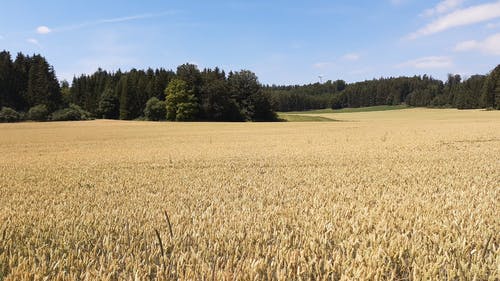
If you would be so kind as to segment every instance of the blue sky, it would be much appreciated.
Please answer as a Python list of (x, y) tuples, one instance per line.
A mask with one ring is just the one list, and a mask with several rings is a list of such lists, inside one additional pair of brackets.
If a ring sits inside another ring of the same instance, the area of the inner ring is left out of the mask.
[(500, 1), (447, 0), (425, 1), (418, 0), (300, 1), (269, 0), (245, 1), (200, 1), (121, 1), (99, 0), (50, 1), (2, 0), (0, 15), (0, 50), (5, 49), (14, 54), (18, 52), (43, 54), (53, 65), (59, 78), (71, 80), (74, 75), (93, 72), (99, 67), (108, 70), (155, 67), (175, 69), (177, 65), (188, 62), (197, 64), (201, 68), (219, 66), (226, 70), (249, 69), (257, 73), (262, 83), (293, 84), (316, 82), (321, 74), (324, 80), (344, 79), (350, 82), (380, 77), (421, 74), (425, 73), (443, 80), (448, 73), (458, 73), (467, 76), (478, 73), (486, 73), (500, 63)]

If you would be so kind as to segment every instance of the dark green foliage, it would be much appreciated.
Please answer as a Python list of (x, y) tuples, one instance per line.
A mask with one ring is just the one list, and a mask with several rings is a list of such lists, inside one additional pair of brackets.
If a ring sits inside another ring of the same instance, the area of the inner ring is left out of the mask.
[(230, 72), (228, 78), (228, 84), (230, 96), (239, 110), (240, 120), (263, 121), (272, 121), (277, 119), (272, 108), (270, 96), (268, 93), (264, 93), (256, 75), (252, 72), (247, 70), (243, 70), (238, 72)]
[(155, 97), (151, 97), (147, 102), (144, 111), (145, 118), (150, 121), (158, 121), (165, 120), (166, 118), (166, 102), (162, 101)]
[(61, 103), (62, 99), (60, 91), (60, 87), (55, 75), (53, 68), (48, 64), (44, 58), (38, 55), (32, 57), (33, 62), (28, 73), (28, 84), (26, 98), (29, 107), (40, 104), (46, 104), (50, 111), (56, 109)]
[(271, 98), (274, 110), (286, 112), (287, 111), (301, 111), (305, 110), (326, 108), (331, 107), (334, 102), (340, 105), (340, 98), (337, 94), (344, 90), (347, 86), (346, 82), (342, 80), (338, 80), (333, 82), (330, 80), (324, 83), (317, 83), (301, 86), (297, 85), (289, 86), (265, 86), (264, 90)]
[(84, 110), (79, 106), (74, 104), (69, 104), (71, 105), (67, 108), (62, 109), (56, 111), (51, 114), (51, 120), (54, 121), (69, 121), (88, 120), (92, 119), (91, 117), (91, 113)]
[[(206, 69), (200, 72), (196, 66), (191, 64), (185, 64), (178, 67), (176, 73), (162, 69), (155, 70), (149, 69), (145, 71), (133, 69), (129, 72), (108, 73), (100, 70), (89, 76), (84, 75), (73, 80), (73, 84), (70, 90), (70, 101), (98, 116), (106, 118), (118, 118), (126, 120), (148, 119), (145, 112), (147, 101), (154, 97), (161, 101), (166, 98), (164, 91), (173, 79), (185, 81), (185, 88), (190, 99), (183, 101), (178, 101), (174, 110), (169, 113), (175, 116), (173, 120), (200, 120), (223, 121), (236, 121), (253, 120), (253, 113), (257, 112), (256, 118), (260, 120), (273, 116), (269, 109), (271, 102), (267, 94), (263, 97), (253, 95), (254, 92), (260, 92), (261, 86), (253, 73), (256, 91), (247, 93), (239, 90), (235, 92), (235, 77), (241, 77), (239, 72), (232, 79), (226, 78), (225, 73), (218, 68), (213, 69)], [(118, 114), (106, 114), (104, 108), (110, 108), (109, 112), (114, 112), (116, 104)], [(256, 112), (254, 105), (257, 101), (260, 105)], [(180, 104), (181, 114), (177, 118), (177, 111)], [(111, 89), (113, 93), (107, 92), (103, 89)], [(95, 105), (95, 98), (98, 98), (98, 106)]]
[(9, 106), (16, 107), (16, 102), (12, 99), (14, 99), (13, 95), (15, 90), (12, 79), (14, 74), (13, 64), (11, 58), (10, 53), (5, 51), (0, 52), (0, 108), (3, 106)]
[(429, 102), (433, 100), (435, 97), (439, 95), (439, 91), (440, 87), (439, 85), (430, 85), (424, 88), (420, 88), (412, 92), (408, 95), (407, 95), (405, 99), (405, 103), (410, 106), (414, 106), (421, 107), (429, 106)]
[(119, 119), (124, 120), (129, 120), (134, 118), (130, 112), (131, 108), (132, 101), (130, 85), (128, 84), (128, 80), (127, 76), (123, 76), (120, 80), (120, 81), (117, 87), (117, 91), (119, 94), (119, 105), (120, 103), (119, 112)]
[(58, 82), (53, 69), (41, 55), (35, 55), (31, 57), (18, 54), (14, 62), (11, 59), (10, 53), (4, 51), (0, 53), (0, 106), (7, 106), (22, 111), (26, 111), (31, 107), (41, 104), (45, 104), (49, 110), (53, 110), (59, 106), (62, 102), (59, 82)]
[(250, 98), (254, 109), (252, 117), (252, 121), (274, 121), (278, 120), (277, 114), (273, 111), (269, 96), (261, 91), (256, 92), (258, 93), (253, 94)]
[[(58, 82), (53, 69), (41, 55), (26, 56), (19, 52), (13, 62), (10, 52), (2, 51), (0, 55), (0, 107), (9, 107), (20, 112), (25, 112), (35, 106), (44, 105), (48, 113), (54, 112), (55, 119), (84, 119), (94, 115), (100, 118), (131, 120), (158, 119), (161, 114), (161, 103), (166, 99), (165, 90), (174, 79), (184, 82), (182, 89), (171, 98), (170, 104), (163, 107), (172, 109), (165, 114), (171, 120), (250, 121), (268, 121), (277, 120), (274, 111), (300, 111), (312, 109), (358, 107), (407, 104), (411, 106), (456, 107), (461, 109), (476, 108), (500, 108), (500, 65), (487, 76), (475, 75), (463, 81), (459, 75), (449, 75), (446, 83), (426, 76), (383, 78), (349, 84), (342, 80), (331, 81), (300, 86), (262, 86), (254, 73), (246, 70), (227, 74), (218, 68), (199, 70), (195, 64), (181, 64), (175, 72), (163, 69), (131, 70), (127, 72), (108, 72), (99, 68), (95, 73), (74, 78), (70, 86), (67, 81)], [(33, 116), (27, 115), (30, 119), (44, 120), (45, 112), (38, 107), (32, 112)]]
[(200, 114), (202, 119), (216, 121), (225, 121), (223, 120), (231, 121), (233, 113), (237, 111), (234, 101), (230, 98), (229, 90), (224, 72), (219, 70), (217, 67), (214, 70), (206, 69), (202, 72), (202, 77), (203, 85), (201, 88), (201, 112)]
[(486, 80), (486, 76), (480, 75), (474, 75), (469, 78), (462, 83), (458, 89), (457, 93), (455, 95), (455, 104), (458, 109), (465, 109), (480, 108), (480, 97)]
[(202, 77), (200, 72), (196, 65), (190, 64), (184, 64), (177, 67), (176, 78), (185, 81), (187, 89), (197, 98), (200, 98), (200, 94), (202, 85)]
[(37, 105), (29, 109), (31, 110), (28, 111), (27, 118), (28, 120), (37, 121), (47, 121), (49, 115), (49, 111), (46, 105), (42, 104), (43, 105)]
[(412, 106), (437, 107), (453, 107), (464, 109), (486, 107), (500, 107), (500, 69), (500, 65), (489, 76), (475, 75), (464, 81), (459, 75), (449, 75), (447, 81), (444, 83), (426, 75), (422, 76), (390, 78), (384, 78), (348, 84), (340, 80), (333, 82), (329, 81), (322, 84), (318, 83), (301, 86), (265, 86), (265, 91), (270, 94), (273, 101), (273, 109), (277, 111), (301, 111), (315, 109), (331, 108), (338, 109), (347, 107), (352, 108), (385, 105), (398, 105), (402, 103)]
[(109, 88), (107, 88), (101, 96), (100, 98), (98, 111), (98, 115), (104, 119), (118, 119), (119, 115), (119, 101), (113, 90)]
[(2, 107), (0, 111), (0, 122), (9, 122), (7, 123), (13, 122), (17, 122), (21, 120), (21, 117), (19, 113), (13, 109), (8, 107)]
[(482, 94), (480, 99), (481, 101), (481, 106), (487, 108), (493, 108), (500, 109), (500, 65), (493, 70), (487, 78), (485, 82)]

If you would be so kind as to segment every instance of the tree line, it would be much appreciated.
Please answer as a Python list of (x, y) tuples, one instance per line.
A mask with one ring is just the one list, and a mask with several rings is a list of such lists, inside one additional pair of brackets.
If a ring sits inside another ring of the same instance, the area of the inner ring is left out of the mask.
[(183, 121), (277, 121), (276, 111), (300, 111), (314, 109), (406, 104), (410, 106), (470, 108), (500, 108), (500, 65), (487, 75), (475, 75), (463, 81), (460, 75), (449, 75), (446, 82), (427, 76), (381, 78), (349, 84), (342, 80), (330, 81), (305, 85), (277, 86), (261, 85), (253, 72), (246, 70), (226, 73), (219, 68), (199, 70), (195, 64), (185, 64), (178, 66), (176, 70), (154, 69), (109, 72), (101, 69), (92, 74), (73, 78), (71, 85), (66, 81), (58, 81), (53, 68), (42, 55), (27, 56), (19, 52), (13, 60), (9, 52), (4, 51), (0, 53), (0, 121), (9, 122), (24, 120), (44, 121), (49, 120), (82, 120), (96, 118), (131, 120), (137, 119)]
[(450, 107), (462, 109), (487, 108), (500, 109), (500, 65), (487, 75), (474, 75), (465, 80), (459, 75), (450, 74), (445, 82), (425, 75), (421, 76), (384, 78), (376, 79), (348, 84), (341, 80), (298, 86), (267, 86), (263, 89), (270, 95), (275, 111), (298, 111), (329, 108), (338, 109), (348, 107), (354, 108), (368, 106), (406, 104), (410, 106), (425, 107)]
[(10, 52), (2, 51), (0, 57), (0, 121), (37, 120), (78, 120), (96, 118), (131, 120), (137, 119), (183, 121), (274, 121), (278, 118), (272, 107), (271, 101), (253, 72), (246, 70), (226, 73), (219, 68), (199, 70), (197, 66), (192, 64), (184, 64), (177, 67), (176, 71), (161, 69), (136, 70), (111, 72), (99, 69), (93, 74), (74, 77), (71, 85), (66, 81), (58, 82), (53, 67), (40, 55), (27, 56), (19, 53), (13, 61)]

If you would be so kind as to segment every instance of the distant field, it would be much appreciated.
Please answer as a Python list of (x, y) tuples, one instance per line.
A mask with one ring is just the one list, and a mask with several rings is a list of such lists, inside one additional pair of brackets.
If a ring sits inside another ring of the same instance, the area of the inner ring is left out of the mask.
[(405, 105), (389, 106), (384, 105), (382, 106), (363, 107), (357, 108), (346, 108), (335, 110), (329, 108), (329, 109), (310, 110), (308, 111), (297, 111), (287, 112), (284, 114), (314, 114), (335, 113), (345, 113), (364, 112), (381, 111), (396, 110), (405, 109), (409, 108), (409, 107)]
[(302, 115), (296, 114), (278, 113), (278, 117), (282, 120), (290, 122), (331, 122), (336, 120), (330, 118), (319, 116), (311, 116), (306, 114)]
[(498, 280), (500, 273), (500, 186), (500, 111), (412, 109), (342, 113), (333, 112), (309, 114), (311, 121), (327, 118), (344, 122), (208, 123), (164, 123), (103, 120), (72, 122), (0, 124), (0, 280), (222, 280)]

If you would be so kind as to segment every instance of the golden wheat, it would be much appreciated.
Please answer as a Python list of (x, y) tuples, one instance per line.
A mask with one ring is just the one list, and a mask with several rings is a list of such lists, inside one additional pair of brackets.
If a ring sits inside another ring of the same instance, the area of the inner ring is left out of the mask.
[(327, 115), (343, 122), (297, 123), (164, 123), (106, 121), (0, 124), (0, 280), (138, 280), (161, 279), (202, 280), (498, 280), (500, 276), (500, 112), (412, 109), (397, 111)]

